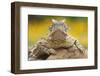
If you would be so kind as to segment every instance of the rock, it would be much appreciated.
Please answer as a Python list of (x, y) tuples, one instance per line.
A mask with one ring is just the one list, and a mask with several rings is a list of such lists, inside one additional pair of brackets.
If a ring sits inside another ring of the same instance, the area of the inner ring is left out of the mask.
[(42, 39), (38, 41), (34, 47), (30, 50), (31, 52), (29, 56), (30, 59), (28, 60), (34, 60), (41, 59), (39, 60), (43, 59), (41, 60), (47, 59), (51, 60), (52, 59), (68, 59), (73, 58), (71, 59), (80, 58), (86, 58), (87, 56), (86, 50), (87, 51), (83, 46), (82, 48), (82, 46), (78, 41), (73, 38), (71, 38), (70, 36), (65, 38), (67, 39), (65, 41), (61, 40), (56, 41), (58, 40), (56, 40)]
[(52, 49), (48, 49), (48, 52), (53, 55), (56, 55), (56, 50)]
[(35, 45), (29, 52), (29, 57), (30, 59), (28, 60), (32, 60), (35, 59), (33, 60), (40, 59), (46, 59), (49, 55), (54, 54), (55, 56), (56, 52), (55, 50), (51, 48), (52, 49), (48, 48), (48, 45), (46, 44), (48, 44), (46, 40), (44, 39), (42, 39), (38, 41)]

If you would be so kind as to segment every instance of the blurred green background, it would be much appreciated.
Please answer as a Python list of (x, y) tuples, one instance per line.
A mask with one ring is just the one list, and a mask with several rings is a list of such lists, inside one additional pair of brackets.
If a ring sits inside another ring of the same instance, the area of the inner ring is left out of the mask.
[(42, 37), (47, 37), (47, 36), (49, 32), (48, 28), (51, 24), (52, 26), (52, 19), (61, 20), (65, 19), (65, 24), (67, 24), (70, 29), (68, 30), (68, 34), (75, 38), (75, 39), (79, 40), (79, 41), (83, 46), (87, 48), (88, 46), (88, 17), (81, 17), (67, 16), (54, 16), (40, 15), (28, 15), (28, 43), (30, 48), (35, 43)]

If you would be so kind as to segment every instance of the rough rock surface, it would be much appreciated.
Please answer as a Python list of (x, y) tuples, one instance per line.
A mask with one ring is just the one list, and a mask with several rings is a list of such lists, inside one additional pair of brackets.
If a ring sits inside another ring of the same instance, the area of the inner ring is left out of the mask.
[(78, 41), (73, 38), (71, 38), (70, 36), (65, 39), (67, 40), (61, 41), (63, 40), (59, 41), (61, 40), (56, 41), (58, 40), (53, 41), (48, 38), (49, 39), (45, 39), (45, 38), (40, 40), (34, 45), (30, 51), (29, 58), (29, 60), (44, 60), (49, 59), (47, 60), (54, 59), (70, 59), (83, 58), (87, 58), (87, 50), (83, 47), (82, 46)]

